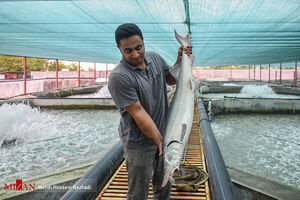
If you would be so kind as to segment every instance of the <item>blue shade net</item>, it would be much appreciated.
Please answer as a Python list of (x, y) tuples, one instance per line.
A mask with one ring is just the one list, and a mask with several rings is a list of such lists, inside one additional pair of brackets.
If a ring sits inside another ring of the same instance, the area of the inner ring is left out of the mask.
[(144, 40), (147, 51), (155, 51), (161, 54), (171, 66), (175, 62), (179, 45), (174, 36), (174, 29), (181, 34), (191, 33), (191, 42), (196, 59), (194, 63), (194, 67), (226, 65), (247, 65), (286, 62), (293, 62), (300, 59), (300, 0), (150, 0), (115, 0), (79, 1), (1, 0), (0, 5), (0, 54), (79, 61), (117, 63), (121, 60), (121, 55), (115, 44), (114, 32), (118, 25), (129, 22), (138, 24), (144, 35)]

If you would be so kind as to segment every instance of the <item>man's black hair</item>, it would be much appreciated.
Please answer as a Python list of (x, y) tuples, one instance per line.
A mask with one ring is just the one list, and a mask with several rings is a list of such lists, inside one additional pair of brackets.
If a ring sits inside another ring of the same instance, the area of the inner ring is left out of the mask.
[(141, 31), (137, 25), (132, 23), (126, 23), (121, 25), (116, 29), (115, 34), (115, 40), (117, 44), (118, 48), (120, 45), (120, 40), (126, 38), (128, 38), (132, 36), (136, 35), (140, 36), (141, 40), (143, 40), (143, 36)]

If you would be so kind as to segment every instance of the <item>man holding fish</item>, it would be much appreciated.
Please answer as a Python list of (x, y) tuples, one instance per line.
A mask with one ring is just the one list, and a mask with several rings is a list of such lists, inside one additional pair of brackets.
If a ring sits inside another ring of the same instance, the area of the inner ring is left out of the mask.
[[(150, 180), (152, 177), (153, 193), (153, 199), (165, 200), (169, 198), (171, 186), (170, 181), (164, 188), (162, 185), (164, 174), (163, 142), (167, 125), (168, 107), (168, 103), (166, 87), (166, 83), (173, 85), (176, 84), (176, 80), (169, 71), (170, 67), (160, 55), (154, 52), (147, 52), (144, 45), (142, 32), (137, 25), (129, 23), (118, 26), (115, 32), (115, 39), (118, 47), (122, 55), (122, 59), (119, 64), (112, 72), (109, 78), (108, 88), (114, 101), (120, 112), (121, 116), (119, 128), (119, 135), (124, 147), (125, 157), (128, 174), (128, 188), (127, 199), (132, 200), (147, 200)], [(175, 69), (181, 61), (183, 52), (188, 56), (192, 54), (192, 46), (188, 45), (179, 47), (177, 60), (174, 65)]]

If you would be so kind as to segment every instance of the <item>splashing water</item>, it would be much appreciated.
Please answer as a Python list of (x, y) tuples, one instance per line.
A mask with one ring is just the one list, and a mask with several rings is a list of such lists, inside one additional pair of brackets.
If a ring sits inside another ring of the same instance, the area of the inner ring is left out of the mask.
[(47, 139), (55, 134), (55, 127), (49, 127), (46, 122), (51, 119), (43, 113), (42, 114), (38, 108), (31, 108), (29, 105), (21, 104), (14, 105), (5, 104), (0, 107), (0, 113), (2, 113), (0, 116), (0, 146), (3, 142), (12, 140), (13, 139), (17, 139), (16, 144), (21, 141), (26, 143), (31, 142)]
[(243, 87), (240, 93), (239, 97), (254, 97), (252, 98), (259, 97), (278, 97), (278, 95), (274, 92), (272, 88), (271, 88), (267, 85), (261, 85), (263, 86), (255, 85), (247, 85)]
[(226, 83), (222, 84), (222, 86), (242, 86), (242, 85), (234, 83)]
[(105, 84), (102, 88), (95, 93), (92, 94), (78, 95), (69, 96), (68, 98), (111, 98), (111, 95), (108, 89), (108, 86), (106, 85)]
[(27, 179), (36, 176), (52, 173), (55, 171), (60, 171), (64, 169), (97, 161), (119, 140), (117, 129), (120, 117), (117, 110), (93, 110), (95, 109), (68, 110), (42, 109), (32, 108), (27, 104), (9, 105), (5, 104), (0, 107), (0, 131), (1, 143), (4, 139), (15, 138), (20, 138), (20, 142), (15, 145), (7, 147), (0, 147), (0, 180), (4, 182), (13, 182), (16, 178)]
[(229, 97), (237, 97), (256, 98), (299, 98), (299, 96), (295, 95), (280, 94), (276, 94), (273, 90), (272, 88), (267, 85), (245, 85), (240, 92), (241, 93), (211, 93), (205, 94), (202, 96), (213, 97), (221, 97), (223, 98), (224, 96)]
[(102, 98), (111, 98), (111, 95), (108, 89), (108, 85), (106, 85), (102, 87), (98, 92), (94, 94), (95, 97)]

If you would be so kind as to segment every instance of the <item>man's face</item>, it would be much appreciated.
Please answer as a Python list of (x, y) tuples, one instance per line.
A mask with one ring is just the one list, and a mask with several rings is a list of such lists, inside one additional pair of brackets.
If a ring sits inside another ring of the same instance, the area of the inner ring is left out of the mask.
[(138, 66), (142, 64), (144, 60), (144, 56), (145, 52), (144, 44), (142, 40), (138, 35), (135, 35), (128, 38), (124, 38), (120, 40), (120, 44), (119, 48), (121, 53), (126, 61), (134, 66)]

